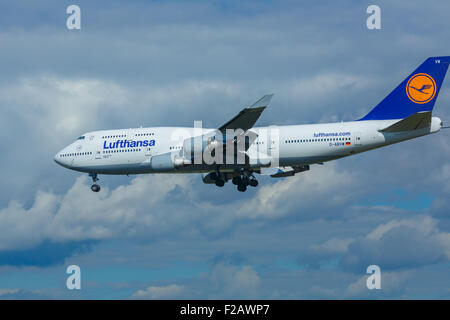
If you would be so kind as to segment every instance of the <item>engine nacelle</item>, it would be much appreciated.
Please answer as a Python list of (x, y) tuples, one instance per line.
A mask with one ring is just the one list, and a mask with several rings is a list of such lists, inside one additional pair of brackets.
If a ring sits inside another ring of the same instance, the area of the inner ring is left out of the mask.
[(202, 173), (202, 179), (203, 183), (208, 184), (214, 184), (216, 180), (216, 173), (214, 172), (212, 173)]
[(227, 181), (227, 178), (225, 174), (224, 173), (220, 173), (218, 174), (215, 172), (212, 172), (208, 173), (202, 173), (202, 181), (206, 184), (213, 184), (216, 182), (217, 178), (219, 178), (225, 181)]
[(153, 156), (151, 158), (150, 165), (153, 171), (168, 171), (188, 165), (192, 164), (191, 161), (180, 156), (178, 152), (171, 153), (167, 153), (159, 155)]

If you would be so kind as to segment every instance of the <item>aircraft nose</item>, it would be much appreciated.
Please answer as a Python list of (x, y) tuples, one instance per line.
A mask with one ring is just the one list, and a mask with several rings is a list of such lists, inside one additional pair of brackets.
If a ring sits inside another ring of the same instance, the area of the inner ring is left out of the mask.
[(61, 152), (59, 152), (54, 156), (54, 160), (57, 164), (62, 165), (63, 163), (62, 159), (61, 158)]

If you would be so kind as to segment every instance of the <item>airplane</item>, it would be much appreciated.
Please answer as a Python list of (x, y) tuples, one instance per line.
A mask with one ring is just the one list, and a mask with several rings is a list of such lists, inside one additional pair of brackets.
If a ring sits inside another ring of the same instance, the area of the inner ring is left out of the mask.
[(346, 122), (258, 127), (254, 126), (264, 110), (269, 104), (273, 95), (266, 95), (249, 107), (243, 109), (235, 117), (216, 129), (203, 129), (195, 125), (191, 127), (156, 127), (93, 131), (84, 134), (56, 154), (54, 161), (65, 168), (89, 174), (93, 182), (91, 188), (92, 192), (100, 192), (100, 187), (97, 183), (99, 174), (112, 175), (145, 174), (160, 173), (173, 174), (200, 173), (204, 183), (213, 184), (222, 188), (230, 179), (240, 192), (246, 191), (248, 186), (256, 187), (258, 183), (255, 174), (268, 175), (274, 178), (287, 177), (309, 170), (311, 165), (323, 163), (411, 139), (435, 133), (444, 128), (442, 120), (431, 114), (450, 62), (450, 56), (429, 57), (365, 116), (356, 120)]

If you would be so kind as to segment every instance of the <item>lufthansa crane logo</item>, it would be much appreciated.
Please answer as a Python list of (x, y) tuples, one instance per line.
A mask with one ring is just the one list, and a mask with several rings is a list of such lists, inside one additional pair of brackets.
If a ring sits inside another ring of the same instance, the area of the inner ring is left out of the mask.
[(434, 98), (436, 91), (436, 84), (434, 80), (430, 75), (424, 73), (420, 73), (412, 76), (409, 80), (406, 86), (406, 92), (410, 100), (415, 103), (422, 104), (426, 103), (430, 101)]

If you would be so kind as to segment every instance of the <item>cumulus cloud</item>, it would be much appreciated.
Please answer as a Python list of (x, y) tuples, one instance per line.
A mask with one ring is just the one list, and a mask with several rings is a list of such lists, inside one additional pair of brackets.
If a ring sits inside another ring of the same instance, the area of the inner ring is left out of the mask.
[[(315, 243), (310, 245), (302, 251), (297, 261), (301, 265), (315, 268), (329, 265), (342, 268), (346, 272), (360, 273), (371, 264), (379, 265), (384, 270), (399, 271), (440, 263), (448, 262), (450, 257), (450, 233), (443, 231), (439, 229), (437, 220), (428, 215), (418, 215), (411, 218), (388, 220), (357, 237), (345, 238), (333, 237), (322, 243)], [(391, 211), (387, 210), (388, 216), (382, 220), (389, 218)]]
[(257, 299), (260, 295), (260, 288), (261, 280), (257, 272), (250, 266), (244, 266), (240, 267), (222, 263), (218, 263), (212, 268), (209, 279), (212, 286), (213, 292), (212, 297), (216, 299)]
[(262, 280), (259, 275), (252, 266), (246, 265), (235, 265), (224, 262), (218, 262), (211, 266), (209, 272), (200, 275), (183, 284), (172, 284), (164, 286), (149, 286), (145, 289), (138, 290), (131, 295), (131, 299), (190, 299), (194, 298), (223, 299), (254, 299), (263, 297), (262, 288)]
[(394, 296), (401, 298), (406, 284), (413, 279), (413, 272), (409, 271), (401, 271), (399, 272), (381, 272), (381, 289), (375, 289), (369, 290), (367, 287), (367, 279), (370, 275), (363, 276), (359, 278), (355, 281), (351, 283), (340, 293), (340, 297), (345, 298), (374, 298), (381, 299)]
[[(329, 216), (333, 208), (343, 205), (344, 203), (348, 203), (350, 194), (345, 189), (347, 186), (358, 184), (356, 175), (350, 175), (348, 171), (340, 171), (334, 163), (328, 163), (323, 166), (313, 166), (311, 170), (297, 175), (289, 179), (281, 179), (273, 184), (267, 184), (260, 187), (256, 196), (242, 206), (241, 210), (237, 212), (238, 215), (245, 216), (249, 218), (279, 218), (289, 214), (298, 214), (299, 218), (310, 219), (320, 210), (322, 216)], [(327, 198), (326, 202), (322, 201), (323, 197)]]
[(20, 117), (14, 123), (3, 120), (2, 131), (6, 132), (19, 122), (26, 129), (18, 133), (23, 136), (27, 136), (37, 142), (41, 138), (54, 146), (63, 139), (72, 139), (84, 129), (98, 125), (96, 121), (98, 114), (107, 109), (111, 111), (126, 103), (126, 97), (124, 89), (112, 81), (93, 79), (73, 79), (65, 77), (57, 77), (53, 75), (41, 75), (43, 76), (22, 77), (13, 82), (0, 86), (1, 100), (6, 113), (13, 117)]
[(437, 221), (428, 216), (423, 217), (390, 221), (387, 223), (379, 226), (362, 239), (358, 239), (350, 244), (342, 262), (344, 267), (354, 270), (360, 270), (369, 265), (374, 264), (378, 265), (384, 269), (402, 269), (449, 261), (450, 255), (450, 233), (442, 232), (436, 227)]
[[(273, 220), (300, 212), (299, 219), (309, 220), (314, 218), (314, 214), (321, 210), (330, 210), (349, 201), (345, 191), (332, 193), (326, 203), (319, 201), (323, 194), (327, 194), (336, 188), (337, 184), (349, 184), (353, 181), (347, 173), (332, 165), (316, 167), (307, 175), (281, 180), (273, 184), (269, 183), (257, 190), (254, 196), (248, 196), (237, 201), (220, 204), (213, 204), (192, 189), (192, 183), (201, 184), (197, 176), (180, 175), (143, 175), (132, 179), (128, 185), (122, 185), (112, 189), (105, 187), (100, 194), (91, 193), (88, 184), (88, 178), (84, 176), (78, 178), (65, 195), (56, 195), (50, 192), (38, 191), (32, 205), (28, 209), (16, 201), (11, 201), (7, 207), (0, 210), (0, 250), (28, 249), (39, 245), (44, 241), (58, 242), (100, 240), (123, 238), (128, 239), (139, 239), (147, 241), (164, 238), (168, 234), (176, 233), (178, 238), (199, 235), (205, 237), (217, 237), (233, 227), (237, 221), (250, 222), (256, 219), (262, 222)], [(185, 213), (186, 204), (191, 208), (190, 213)], [(297, 194), (304, 195), (300, 199)]]
[(336, 259), (343, 254), (347, 253), (350, 244), (356, 240), (354, 239), (346, 239), (332, 238), (321, 244), (313, 244), (307, 248), (305, 252), (297, 261), (301, 264), (305, 264), (311, 265), (314, 267), (318, 267), (322, 263), (326, 263), (331, 260)]
[[(94, 197), (87, 186), (87, 177), (79, 177), (65, 196), (57, 196), (50, 193), (38, 192), (34, 203), (28, 210), (14, 200), (5, 208), (0, 211), (1, 226), (3, 235), (0, 240), (0, 249), (21, 249), (36, 245), (46, 239), (57, 241), (74, 241), (90, 239), (96, 240), (105, 239), (121, 236), (142, 236), (150, 231), (153, 235), (165, 233), (167, 226), (174, 228), (178, 225), (177, 218), (183, 213), (179, 211), (163, 210), (155, 205), (164, 200), (167, 195), (178, 186), (188, 184), (186, 177), (171, 177), (156, 176), (151, 179), (147, 176), (134, 179), (129, 186), (122, 186), (110, 191), (106, 188), (100, 197)], [(129, 203), (134, 203), (135, 209), (129, 208)]]
[(0, 289), (0, 300), (34, 300), (57, 299), (61, 299), (66, 296), (60, 291), (52, 290), (34, 290), (12, 289)]
[(163, 286), (157, 287), (159, 286), (151, 286), (143, 290), (139, 290), (130, 297), (133, 299), (172, 299), (176, 298), (181, 294), (182, 294), (185, 289), (183, 286), (176, 285), (175, 283), (171, 285)]

